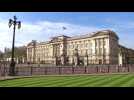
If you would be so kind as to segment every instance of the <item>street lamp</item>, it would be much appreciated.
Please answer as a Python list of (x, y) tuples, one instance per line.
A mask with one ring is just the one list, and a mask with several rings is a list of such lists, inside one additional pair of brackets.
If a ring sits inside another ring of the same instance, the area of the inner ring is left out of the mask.
[(21, 25), (21, 22), (19, 20), (18, 22), (16, 16), (14, 16), (12, 21), (12, 19), (9, 19), (9, 24), (8, 22), (9, 28), (13, 25), (13, 36), (12, 49), (12, 55), (10, 67), (9, 71), (9, 75), (14, 76), (15, 74), (15, 67), (14, 54), (14, 49), (15, 35), (15, 30), (17, 25), (18, 25), (18, 29), (20, 29)]

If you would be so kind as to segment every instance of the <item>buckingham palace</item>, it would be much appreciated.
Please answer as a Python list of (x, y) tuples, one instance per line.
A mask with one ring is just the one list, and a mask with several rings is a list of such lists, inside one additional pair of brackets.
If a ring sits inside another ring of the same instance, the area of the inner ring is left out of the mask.
[(79, 36), (75, 36), (71, 37), (63, 35), (54, 37), (51, 38), (50, 41), (42, 42), (37, 42), (36, 40), (32, 40), (27, 46), (27, 61), (33, 63), (51, 64), (58, 65), (82, 65), (86, 66), (92, 64), (117, 64), (121, 65), (126, 64), (130, 64), (134, 63), (134, 50), (130, 49), (127, 48), (119, 44), (119, 38), (115, 32), (110, 30), (101, 30), (103, 31), (99, 31), (86, 34)]

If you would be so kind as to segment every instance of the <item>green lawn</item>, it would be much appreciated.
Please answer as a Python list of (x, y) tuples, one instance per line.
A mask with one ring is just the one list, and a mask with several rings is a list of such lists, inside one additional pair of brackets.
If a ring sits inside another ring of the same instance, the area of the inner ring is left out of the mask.
[(67, 76), (35, 76), (27, 78), (22, 78), (6, 80), (1, 80), (0, 83), (0, 87), (134, 87), (134, 74), (115, 74), (111, 75), (83, 75), (79, 76), (81, 75)]

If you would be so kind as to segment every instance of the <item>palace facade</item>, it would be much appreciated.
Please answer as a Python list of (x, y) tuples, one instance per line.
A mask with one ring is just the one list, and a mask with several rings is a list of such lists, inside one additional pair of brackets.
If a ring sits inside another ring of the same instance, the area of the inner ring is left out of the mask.
[(83, 35), (79, 36), (71, 37), (63, 35), (54, 37), (52, 37), (50, 41), (42, 42), (38, 42), (34, 40), (27, 45), (27, 61), (33, 63), (42, 63), (46, 64), (63, 65), (86, 65), (84, 66), (91, 64), (120, 64), (118, 65), (133, 63), (134, 61), (134, 50), (126, 48), (120, 45), (119, 44), (119, 38), (116, 33), (110, 30), (102, 30), (104, 31), (99, 31)]

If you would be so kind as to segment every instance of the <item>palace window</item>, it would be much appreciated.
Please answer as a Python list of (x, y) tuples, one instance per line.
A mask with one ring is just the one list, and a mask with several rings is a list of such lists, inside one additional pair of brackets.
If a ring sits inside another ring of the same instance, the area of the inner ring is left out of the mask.
[(91, 48), (92, 46), (92, 41), (90, 44)]
[(80, 48), (83, 48), (83, 44), (80, 44)]
[(88, 43), (85, 43), (85, 47), (87, 48), (88, 47)]
[(77, 44), (78, 49), (79, 48), (79, 44)]
[(103, 53), (104, 54), (106, 54), (106, 48), (104, 48)]
[(91, 54), (91, 50), (89, 48), (88, 52), (89, 56)]
[(68, 50), (70, 47), (69, 43), (67, 46)]
[(104, 47), (106, 44), (106, 40), (104, 38), (103, 43)]
[(99, 53), (101, 56), (102, 52), (102, 48), (100, 48), (100, 51)]
[(97, 46), (97, 41), (95, 39), (95, 46)]
[(97, 54), (97, 49), (95, 49), (95, 54)]
[(72, 50), (74, 48), (74, 44), (72, 44)]
[(72, 43), (70, 46), (71, 50), (73, 47)]
[(101, 40), (103, 39), (100, 39), (99, 44), (99, 46), (101, 46), (103, 41)]

